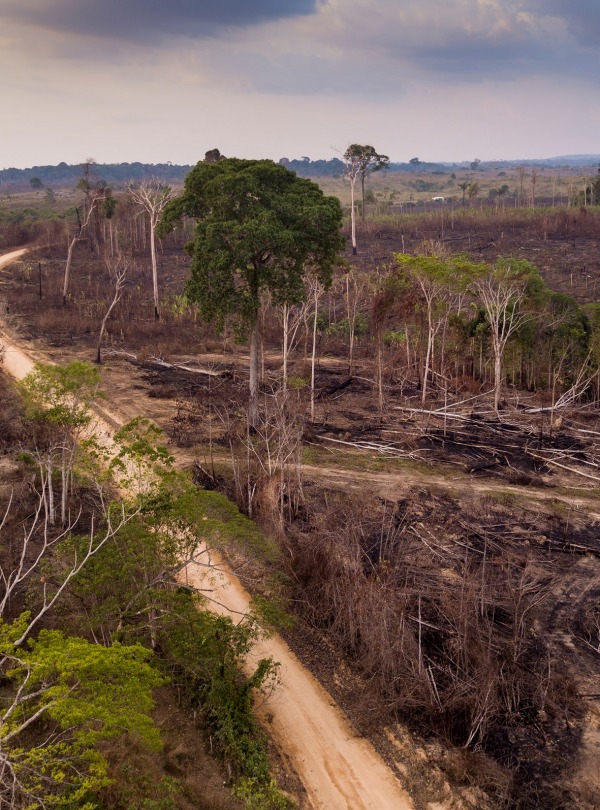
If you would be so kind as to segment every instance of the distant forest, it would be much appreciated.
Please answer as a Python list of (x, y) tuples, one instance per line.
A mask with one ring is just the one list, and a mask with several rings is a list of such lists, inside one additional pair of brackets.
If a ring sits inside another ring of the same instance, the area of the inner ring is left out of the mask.
[[(551, 167), (588, 167), (600, 164), (600, 155), (573, 155), (537, 160), (495, 161), (482, 161), (478, 160), (449, 163), (437, 163), (425, 162), (416, 157), (405, 163), (390, 163), (388, 171), (399, 172), (422, 172), (440, 173), (458, 169), (484, 170), (513, 168), (520, 165)], [(193, 166), (168, 163), (153, 164), (135, 162), (131, 163), (106, 164), (90, 163), (90, 178), (96, 182), (100, 181), (117, 188), (129, 182), (153, 178), (157, 178), (166, 183), (182, 183)], [(0, 170), (0, 192), (23, 190), (33, 187), (59, 188), (74, 187), (82, 177), (82, 164), (69, 164), (62, 162), (57, 165), (35, 166), (25, 169), (9, 168)], [(344, 176), (344, 162), (339, 158), (312, 160), (307, 157), (291, 159), (283, 157), (278, 162), (303, 177)]]

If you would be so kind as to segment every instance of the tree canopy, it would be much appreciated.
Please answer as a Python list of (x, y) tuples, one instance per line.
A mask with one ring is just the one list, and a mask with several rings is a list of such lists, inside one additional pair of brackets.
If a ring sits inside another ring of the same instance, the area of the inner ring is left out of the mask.
[(257, 316), (262, 292), (268, 290), (275, 303), (298, 303), (304, 296), (304, 275), (309, 268), (328, 286), (333, 267), (343, 243), (339, 230), (343, 218), (337, 198), (326, 197), (317, 185), (268, 160), (245, 160), (230, 158), (213, 163), (199, 162), (186, 179), (184, 192), (168, 206), (158, 232), (167, 233), (185, 216), (197, 219), (195, 240), (187, 247), (193, 259), (190, 279), (187, 286), (188, 296), (199, 304), (202, 314), (207, 320), (219, 323), (228, 315), (235, 315), (247, 326), (252, 326)]
[(232, 158), (210, 163), (200, 161), (186, 179), (184, 193), (168, 206), (158, 229), (159, 235), (168, 232), (185, 216), (197, 219), (194, 241), (187, 246), (192, 258), (191, 276), (186, 289), (189, 299), (197, 303), (204, 318), (219, 325), (229, 316), (234, 316), (239, 328), (250, 333), (250, 392), (249, 421), (255, 427), (257, 418), (258, 372), (258, 317), (263, 295), (268, 294), (274, 304), (298, 304), (305, 298), (305, 276), (309, 271), (326, 287), (330, 285), (333, 268), (343, 244), (340, 228), (342, 220), (341, 206), (336, 198), (325, 196), (318, 185), (269, 160), (244, 160)]

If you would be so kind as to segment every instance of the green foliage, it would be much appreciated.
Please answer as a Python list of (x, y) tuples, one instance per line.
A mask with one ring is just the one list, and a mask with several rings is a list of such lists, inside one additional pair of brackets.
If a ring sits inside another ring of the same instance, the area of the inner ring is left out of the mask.
[[(135, 497), (135, 515), (90, 558), (71, 584), (51, 618), (78, 633), (105, 640), (105, 647), (55, 630), (45, 630), (25, 648), (14, 650), (29, 624), (26, 616), (11, 624), (0, 624), (0, 654), (4, 658), (5, 707), (12, 694), (23, 700), (14, 710), (4, 712), (0, 730), (0, 756), (7, 755), (18, 779), (19, 808), (44, 806), (64, 810), (94, 810), (115, 773), (110, 768), (110, 740), (129, 734), (139, 745), (156, 750), (160, 738), (149, 717), (152, 689), (172, 676), (180, 693), (196, 708), (215, 744), (237, 776), (255, 779), (257, 795), (274, 802), (278, 793), (271, 783), (266, 743), (252, 713), (253, 695), (276, 678), (277, 667), (269, 660), (259, 661), (245, 678), (240, 672), (248, 652), (262, 631), (252, 615), (239, 622), (202, 610), (202, 595), (177, 586), (176, 575), (191, 555), (208, 569), (208, 588), (213, 564), (207, 551), (202, 557), (202, 540), (208, 549), (236, 544), (271, 561), (278, 551), (238, 509), (221, 494), (199, 490), (186, 474), (171, 471), (172, 457), (160, 443), (160, 433), (148, 420), (136, 419), (117, 433), (118, 451), (112, 463), (113, 470), (143, 476), (151, 469), (156, 485)], [(52, 424), (63, 430), (87, 425), (84, 403), (91, 401), (98, 379), (98, 369), (86, 364), (64, 368), (42, 367), (26, 382), (32, 409), (45, 420), (44, 395), (49, 394)], [(169, 810), (176, 806), (177, 784), (150, 791), (140, 783), (126, 806), (138, 810)], [(89, 537), (68, 536), (55, 546), (42, 572), (44, 582), (75, 554), (89, 546)], [(266, 622), (282, 622), (286, 615), (277, 603), (258, 598), (257, 611)], [(102, 463), (105, 452), (91, 441), (92, 463)], [(163, 676), (149, 665), (150, 657), (162, 666)]]
[(429, 182), (422, 179), (418, 179), (408, 184), (410, 187), (414, 188), (417, 192), (436, 191), (438, 187), (435, 182)]
[[(19, 786), (17, 793), (23, 807), (39, 807), (37, 796), (41, 796), (45, 807), (90, 809), (95, 807), (94, 794), (109, 783), (107, 762), (98, 749), (100, 742), (129, 734), (150, 750), (160, 748), (160, 737), (150, 717), (152, 706), (152, 690), (164, 682), (164, 678), (148, 664), (150, 652), (139, 645), (127, 646), (116, 644), (106, 647), (78, 638), (67, 637), (59, 631), (44, 630), (24, 649), (14, 650), (12, 644), (22, 633), (28, 617), (24, 615), (11, 625), (0, 621), (0, 648), (4, 655), (5, 675), (14, 684), (15, 700), (3, 713), (0, 726), (3, 756), (9, 758)], [(29, 729), (41, 724), (44, 729), (45, 746), (26, 745)]]
[(155, 774), (147, 773), (140, 769), (137, 763), (132, 764), (125, 762), (114, 771), (114, 780), (108, 790), (101, 791), (101, 806), (107, 810), (176, 810), (181, 807), (179, 799), (184, 793), (181, 783), (175, 778), (168, 776), (164, 776), (157, 782)]
[(482, 272), (484, 265), (472, 262), (460, 254), (450, 257), (445, 257), (432, 253), (428, 255), (413, 256), (406, 254), (394, 254), (400, 272), (404, 273), (408, 280), (416, 280), (423, 285), (430, 288), (436, 287), (447, 292), (462, 291), (466, 289), (471, 279)]
[(276, 543), (268, 539), (251, 520), (241, 513), (235, 504), (219, 492), (200, 489), (192, 483), (188, 475), (182, 473), (172, 472), (163, 477), (162, 485), (156, 495), (143, 500), (144, 520), (174, 528), (179, 532), (193, 533), (195, 539), (202, 538), (212, 547), (221, 548), (233, 545), (267, 561), (274, 561), (279, 553)]
[(375, 149), (371, 145), (351, 144), (346, 150), (344, 154), (344, 159), (346, 162), (347, 174), (360, 175), (364, 176), (388, 167), (390, 162), (389, 157), (385, 155), (377, 153)]
[(109, 464), (110, 469), (117, 472), (122, 485), (136, 484), (140, 492), (144, 489), (146, 480), (151, 480), (155, 477), (159, 477), (164, 470), (172, 466), (174, 459), (165, 446), (159, 443), (163, 431), (146, 418), (136, 417), (121, 428), (114, 436), (114, 442), (120, 448)]
[(251, 604), (252, 612), (258, 619), (263, 627), (271, 627), (279, 631), (285, 629), (291, 629), (294, 625), (294, 620), (288, 611), (284, 601), (276, 596), (271, 596), (267, 598), (259, 594), (252, 596)]
[[(198, 490), (184, 475), (169, 473), (159, 491), (143, 497), (143, 511), (125, 526), (111, 545), (104, 548), (82, 573), (76, 587), (77, 602), (89, 604), (87, 616), (95, 633), (131, 640), (138, 638), (148, 643), (151, 628), (165, 672), (171, 676), (180, 692), (199, 712), (213, 740), (236, 774), (252, 776), (265, 783), (269, 776), (269, 765), (264, 739), (252, 715), (252, 695), (275, 677), (276, 668), (270, 660), (260, 661), (251, 677), (241, 678), (241, 664), (261, 631), (252, 615), (235, 624), (228, 618), (201, 609), (203, 596), (175, 586), (174, 576), (179, 560), (191, 554), (201, 536), (210, 546), (241, 542), (268, 558), (275, 553), (253, 524), (219, 493)], [(277, 601), (257, 598), (256, 608), (261, 620), (280, 625), (287, 616)]]
[(326, 330), (326, 334), (332, 336), (337, 335), (347, 337), (353, 331), (355, 337), (360, 337), (366, 335), (368, 331), (368, 322), (366, 316), (361, 312), (357, 312), (354, 320), (353, 329), (350, 321), (345, 318), (330, 325)]
[(406, 342), (406, 336), (405, 332), (400, 332), (396, 330), (386, 330), (383, 337), (385, 344), (389, 346), (398, 346)]
[[(140, 497), (138, 514), (122, 527), (113, 540), (102, 548), (80, 573), (74, 586), (75, 604), (86, 603), (87, 609), (84, 617), (76, 614), (69, 620), (80, 628), (80, 632), (91, 632), (100, 637), (149, 641), (150, 615), (154, 614), (154, 630), (159, 633), (172, 622), (174, 577), (183, 560), (189, 559), (203, 541), (207, 550), (195, 553), (197, 561), (208, 566), (210, 550), (216, 548), (223, 549), (232, 546), (267, 561), (275, 560), (279, 552), (276, 545), (263, 536), (254, 523), (240, 513), (236, 506), (219, 493), (199, 490), (185, 473), (169, 472), (163, 479), (160, 487)], [(275, 602), (269, 607), (263, 604), (261, 614), (271, 624), (283, 619), (283, 611)]]
[(63, 428), (73, 429), (88, 425), (91, 419), (88, 410), (95, 400), (102, 396), (100, 389), (100, 370), (96, 365), (82, 361), (73, 361), (65, 366), (38, 363), (19, 385), (30, 416), (37, 419), (44, 419)]
[(279, 790), (274, 780), (263, 782), (255, 778), (245, 778), (238, 781), (234, 789), (234, 795), (239, 798), (245, 801), (245, 806), (246, 810), (292, 810), (296, 805), (291, 799)]
[(252, 714), (252, 698), (255, 690), (265, 687), (276, 675), (276, 667), (269, 658), (259, 661), (253, 674), (244, 679), (240, 675), (240, 665), (258, 634), (256, 624), (250, 618), (234, 624), (230, 618), (199, 610), (194, 597), (182, 588), (174, 596), (171, 626), (161, 639), (164, 659), (169, 672), (183, 694), (201, 713), (205, 726), (236, 775), (253, 777), (263, 782), (269, 781), (269, 764), (264, 738)]
[(317, 185), (270, 161), (225, 159), (215, 163), (199, 162), (186, 179), (184, 193), (169, 205), (158, 228), (159, 236), (171, 230), (186, 216), (197, 219), (195, 239), (189, 249), (193, 259), (191, 277), (187, 286), (187, 297), (199, 304), (202, 317), (220, 325), (229, 314), (248, 326), (255, 322), (262, 292), (268, 291), (274, 303), (299, 303), (304, 297), (304, 274), (311, 267), (323, 283), (329, 283), (333, 266), (343, 243), (339, 233), (342, 217), (338, 199), (325, 197)]
[(496, 261), (491, 270), (492, 274), (500, 281), (521, 281), (524, 283), (527, 297), (529, 301), (536, 305), (544, 304), (547, 299), (549, 291), (544, 282), (538, 269), (527, 260), (518, 260), (513, 258), (499, 257)]
[(106, 219), (112, 219), (115, 213), (117, 205), (117, 200), (110, 193), (102, 202), (101, 208), (103, 215)]

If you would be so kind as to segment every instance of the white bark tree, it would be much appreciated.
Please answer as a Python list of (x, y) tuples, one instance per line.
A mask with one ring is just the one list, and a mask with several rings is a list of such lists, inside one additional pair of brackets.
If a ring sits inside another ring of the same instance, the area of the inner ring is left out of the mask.
[(413, 257), (403, 254), (396, 254), (396, 260), (418, 291), (424, 306), (427, 322), (427, 344), (422, 379), (421, 401), (424, 405), (427, 396), (430, 377), (433, 365), (436, 338), (447, 322), (450, 313), (459, 300), (459, 291), (464, 282), (465, 273), (473, 266), (466, 262), (451, 260), (443, 255), (443, 250), (433, 245), (430, 254)]
[(171, 188), (156, 179), (151, 179), (134, 186), (129, 186), (129, 192), (135, 203), (141, 207), (148, 217), (150, 229), (150, 247), (152, 271), (154, 313), (155, 320), (160, 320), (160, 302), (158, 284), (158, 276), (155, 229), (162, 216), (167, 204), (173, 199), (175, 195)]
[(364, 193), (364, 183), (366, 175), (386, 167), (389, 163), (389, 158), (385, 155), (379, 155), (371, 145), (365, 145), (353, 144), (348, 147), (343, 156), (345, 167), (345, 177), (350, 181), (351, 195), (351, 227), (352, 249), (353, 255), (357, 254), (356, 237), (356, 218), (355, 187), (357, 179), (361, 179), (362, 193), (362, 203), (363, 221), (365, 204)]
[(483, 274), (472, 282), (471, 289), (484, 310), (490, 329), (490, 337), (494, 366), (494, 409), (498, 412), (502, 385), (502, 362), (505, 350), (509, 341), (522, 326), (536, 317), (535, 313), (526, 307), (530, 284), (534, 275), (534, 268), (526, 262), (520, 261), (499, 260), (494, 266), (489, 266)]

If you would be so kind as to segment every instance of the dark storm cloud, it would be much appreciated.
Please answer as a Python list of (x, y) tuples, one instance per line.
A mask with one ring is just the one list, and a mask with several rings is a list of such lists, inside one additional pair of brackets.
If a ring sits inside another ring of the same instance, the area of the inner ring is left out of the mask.
[(262, 22), (312, 13), (318, 0), (196, 0), (82, 0), (0, 0), (0, 12), (5, 19), (66, 33), (136, 41), (157, 41), (174, 35), (196, 37), (210, 36), (221, 28), (250, 26)]

